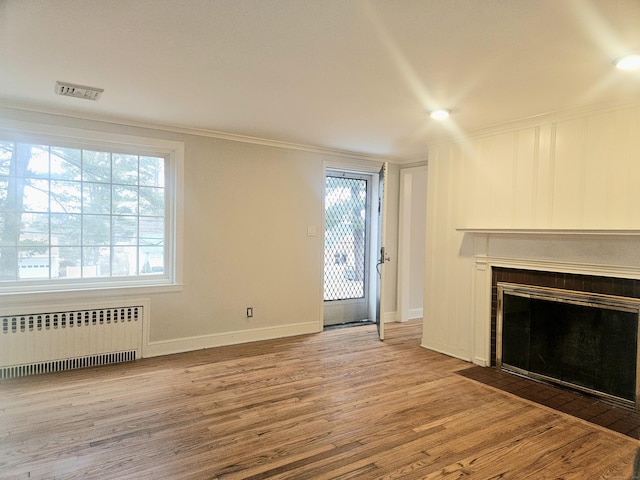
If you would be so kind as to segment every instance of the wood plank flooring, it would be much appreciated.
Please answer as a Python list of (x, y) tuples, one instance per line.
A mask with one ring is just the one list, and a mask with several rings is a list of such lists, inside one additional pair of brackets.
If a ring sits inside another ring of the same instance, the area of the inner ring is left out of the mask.
[(133, 363), (4, 381), (0, 382), (0, 479), (438, 479), (461, 478), (484, 479), (630, 479), (638, 441), (497, 390), (454, 373), (470, 364), (420, 348), (421, 323), (387, 324), (387, 340), (379, 343), (373, 325), (334, 330), (311, 335), (141, 360)]

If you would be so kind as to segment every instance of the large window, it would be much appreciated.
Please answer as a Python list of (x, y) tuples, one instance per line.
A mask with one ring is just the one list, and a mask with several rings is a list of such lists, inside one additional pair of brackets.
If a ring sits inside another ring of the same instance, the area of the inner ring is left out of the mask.
[(42, 142), (23, 137), (12, 138), (0, 133), (0, 288), (27, 286), (66, 286), (80, 289), (84, 285), (112, 285), (172, 283), (175, 279), (175, 224), (174, 220), (175, 202), (172, 176), (175, 171), (170, 153), (128, 145), (102, 143), (53, 141)]

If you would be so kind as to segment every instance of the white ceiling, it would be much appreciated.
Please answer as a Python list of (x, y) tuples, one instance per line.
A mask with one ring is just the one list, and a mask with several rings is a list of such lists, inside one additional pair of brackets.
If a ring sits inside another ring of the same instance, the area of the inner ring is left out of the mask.
[[(588, 105), (631, 101), (640, 95), (640, 73), (614, 70), (611, 60), (626, 52), (640, 50), (640, 0), (0, 0), (0, 105), (137, 123), (193, 128), (406, 160), (424, 157), (430, 140), (444, 131), (467, 131), (526, 117)], [(99, 102), (56, 96), (53, 89), (57, 80), (106, 89)], [(442, 125), (429, 118), (425, 112), (436, 107), (452, 108), (453, 117)]]

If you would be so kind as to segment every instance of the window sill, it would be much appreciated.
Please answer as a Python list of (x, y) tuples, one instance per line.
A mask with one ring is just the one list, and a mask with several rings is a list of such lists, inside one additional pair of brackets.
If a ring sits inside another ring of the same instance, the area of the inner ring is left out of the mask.
[(184, 284), (158, 284), (154, 285), (81, 285), (70, 287), (66, 286), (33, 287), (22, 289), (15, 287), (11, 289), (0, 289), (0, 299), (3, 304), (30, 304), (59, 301), (63, 301), (101, 297), (126, 297), (157, 294), (176, 293), (183, 291)]

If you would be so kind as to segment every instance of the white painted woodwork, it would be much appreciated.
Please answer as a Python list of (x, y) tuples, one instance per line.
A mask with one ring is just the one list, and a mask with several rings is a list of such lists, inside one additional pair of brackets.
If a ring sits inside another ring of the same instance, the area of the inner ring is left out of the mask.
[(640, 278), (640, 194), (640, 103), (609, 110), (593, 111), (525, 125), (516, 123), (495, 132), (481, 132), (463, 142), (439, 144), (431, 150), (428, 195), (424, 328), (422, 344), (426, 347), (482, 364), (489, 361), (488, 320), (490, 305), (490, 266), (496, 264), (541, 268)]

